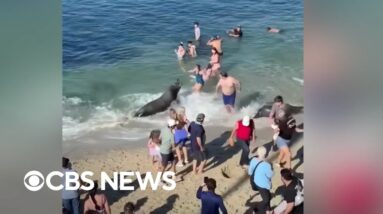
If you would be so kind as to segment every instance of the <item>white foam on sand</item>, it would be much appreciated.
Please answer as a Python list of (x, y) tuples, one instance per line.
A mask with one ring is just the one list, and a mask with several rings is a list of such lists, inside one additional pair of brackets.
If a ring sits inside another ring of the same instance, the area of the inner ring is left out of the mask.
[[(133, 140), (139, 139), (147, 136), (150, 129), (161, 128), (165, 126), (168, 115), (168, 111), (163, 112), (147, 117), (137, 118), (133, 117), (134, 112), (147, 103), (159, 97), (162, 93), (151, 94), (149, 93), (126, 94), (118, 99), (127, 105), (126, 110), (121, 110), (113, 108), (111, 104), (104, 104), (100, 106), (91, 107), (91, 112), (88, 119), (82, 121), (81, 118), (75, 118), (68, 116), (63, 116), (63, 141), (72, 140), (98, 130), (116, 127), (126, 128), (127, 132), (117, 132), (110, 130), (105, 137), (110, 139)], [(181, 107), (185, 107), (187, 116), (190, 121), (193, 121), (199, 113), (205, 113), (205, 126), (220, 126), (229, 127), (233, 126), (234, 122), (246, 115), (253, 116), (260, 106), (257, 102), (252, 102), (247, 106), (241, 107), (237, 107), (236, 112), (231, 114), (227, 113), (222, 100), (222, 96), (211, 93), (192, 93), (189, 91), (182, 90), (179, 94), (178, 102), (174, 102), (171, 107), (177, 110)], [(75, 106), (84, 103), (80, 98), (66, 99), (63, 101)], [(134, 123), (134, 127), (129, 126), (130, 123)]]

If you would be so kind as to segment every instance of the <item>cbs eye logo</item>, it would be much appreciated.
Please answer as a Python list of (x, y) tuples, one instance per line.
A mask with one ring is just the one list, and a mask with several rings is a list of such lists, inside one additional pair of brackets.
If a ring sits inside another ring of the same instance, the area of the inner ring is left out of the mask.
[(43, 187), (44, 183), (44, 176), (38, 171), (29, 171), (24, 177), (24, 184), (27, 189), (31, 191), (37, 191), (41, 189)]

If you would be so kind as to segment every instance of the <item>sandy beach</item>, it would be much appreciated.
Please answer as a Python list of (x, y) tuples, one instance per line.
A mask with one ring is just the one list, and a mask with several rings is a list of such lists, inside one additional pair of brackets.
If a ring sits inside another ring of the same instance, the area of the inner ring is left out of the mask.
[[(196, 190), (202, 183), (204, 176), (212, 177), (217, 180), (217, 186), (216, 193), (222, 195), (229, 213), (251, 213), (252, 208), (260, 200), (260, 196), (251, 189), (247, 173), (246, 171), (238, 166), (241, 151), (239, 147), (228, 147), (226, 142), (231, 130), (229, 127), (209, 126), (206, 129), (207, 138), (206, 147), (209, 153), (209, 158), (207, 164), (206, 171), (202, 176), (197, 176), (191, 173), (191, 163), (181, 168), (177, 168), (177, 174), (183, 178), (183, 181), (177, 183), (176, 189), (172, 191), (166, 191), (161, 189), (157, 191), (136, 189), (133, 191), (118, 191), (108, 190), (104, 191), (108, 198), (113, 213), (118, 213), (122, 212), (124, 204), (130, 201), (137, 204), (140, 209), (146, 213), (200, 213), (200, 202), (196, 197)], [(98, 144), (80, 147), (69, 146), (64, 148), (64, 156), (72, 159), (73, 167), (76, 171), (80, 172), (90, 170), (98, 176), (102, 170), (111, 175), (113, 171), (137, 171), (144, 173), (152, 170), (151, 162), (148, 155), (146, 144), (146, 139), (142, 140), (126, 141)], [(269, 152), (267, 158), (270, 162), (274, 162), (277, 157), (276, 151), (273, 151), (271, 139), (272, 137), (272, 129), (266, 126), (267, 122), (267, 118), (262, 118), (255, 121), (256, 127), (257, 143), (251, 145), (251, 150), (256, 147), (264, 144)], [(293, 160), (291, 165), (296, 171), (299, 176), (303, 176), (303, 138), (302, 134), (296, 134), (292, 141), (291, 148)], [(272, 192), (278, 192), (278, 188), (281, 184), (279, 173), (280, 167), (274, 167), (274, 172)], [(301, 124), (303, 120), (303, 114), (294, 116), (297, 120), (297, 124)], [(276, 205), (282, 199), (278, 196), (273, 198), (272, 202), (272, 206)], [(82, 193), (81, 198), (86, 196)]]

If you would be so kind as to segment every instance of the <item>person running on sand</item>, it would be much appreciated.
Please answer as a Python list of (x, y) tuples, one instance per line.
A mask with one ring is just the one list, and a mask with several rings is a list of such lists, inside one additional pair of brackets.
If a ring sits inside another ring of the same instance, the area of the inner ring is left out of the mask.
[(193, 41), (188, 41), (188, 52), (189, 56), (194, 58), (195, 57), (197, 56), (196, 47), (192, 42)]
[(173, 172), (176, 173), (175, 165), (175, 161), (173, 151), (175, 145), (174, 140), (173, 129), (174, 129), (176, 125), (176, 121), (173, 119), (169, 119), (168, 122), (167, 127), (161, 130), (161, 137), (160, 135), (161, 143), (160, 148), (161, 160), (162, 164), (161, 166), (162, 176), (169, 164), (170, 162), (170, 167)]
[(157, 170), (160, 168), (161, 161), (160, 146), (159, 148), (160, 142), (160, 130), (152, 130), (150, 133), (149, 140), (147, 146), (148, 146), (149, 154), (152, 160), (153, 167)]
[(243, 35), (243, 33), (240, 25), (235, 28), (229, 31), (228, 30), (228, 35), (232, 37), (238, 37), (236, 38), (244, 36)]
[[(219, 195), (215, 193), (216, 186), (216, 182), (215, 179), (206, 177), (204, 179), (204, 183), (198, 188), (197, 192), (196, 197), (201, 200), (202, 204), (201, 209), (201, 214), (219, 214), (220, 209), (222, 214), (226, 214), (228, 213), (223, 201), (223, 198)], [(203, 191), (203, 189), (206, 185), (207, 191)]]
[(253, 184), (255, 184), (256, 189), (259, 193), (262, 199), (260, 203), (258, 203), (256, 208), (254, 209), (255, 213), (262, 213), (271, 214), (271, 209), (270, 202), (272, 197), (270, 191), (272, 187), (272, 183), (271, 180), (273, 176), (273, 171), (272, 167), (270, 163), (266, 161), (266, 152), (267, 154), (266, 147), (262, 146), (257, 148), (256, 154), (257, 156), (251, 159), (249, 168), (248, 169), (248, 173), (251, 177)]
[(201, 33), (200, 29), (199, 24), (198, 22), (194, 22), (194, 27), (195, 39), (196, 41), (200, 40)]
[[(233, 141), (234, 143), (234, 135), (236, 138), (236, 143), (241, 145), (242, 151), (242, 152), (240, 160), (239, 165), (244, 168), (247, 168), (249, 163), (250, 143), (253, 139), (254, 144), (256, 139), (255, 132), (254, 121), (248, 116), (244, 116), (242, 120), (238, 120), (235, 125), (234, 129), (232, 130), (230, 138), (232, 143)], [(234, 144), (231, 145), (234, 146)]]
[(105, 195), (101, 193), (97, 193), (98, 189), (98, 184), (95, 180), (93, 189), (89, 191), (84, 203), (84, 213), (88, 212), (89, 211), (97, 211), (97, 213), (102, 214), (111, 214), (111, 210), (107, 199)]
[(228, 113), (234, 112), (234, 108), (236, 96), (236, 91), (240, 91), (240, 82), (232, 76), (228, 76), (227, 72), (222, 71), (220, 74), (220, 79), (217, 85), (216, 86), (216, 92), (218, 95), (218, 91), (220, 87), (222, 91), (223, 101), (225, 106)]
[(189, 126), (188, 130), (190, 134), (191, 146), (192, 153), (193, 159), (193, 170), (194, 174), (202, 174), (205, 165), (207, 160), (205, 146), (206, 137), (205, 130), (202, 124), (203, 124), (205, 117), (204, 113), (199, 113), (201, 114), (198, 114), (195, 123), (193, 120)]
[(220, 62), (220, 57), (219, 53), (216, 48), (212, 48), (211, 52), (212, 54), (210, 59), (209, 64), (206, 69), (208, 73), (209, 73), (215, 77), (220, 68), (221, 67)]
[(276, 165), (280, 166), (284, 165), (284, 168), (290, 169), (291, 167), (291, 153), (289, 148), (289, 144), (294, 133), (295, 132), (303, 132), (303, 130), (298, 128), (296, 125), (296, 123), (295, 119), (291, 115), (286, 112), (286, 108), (281, 108), (283, 109), (280, 109), (275, 121), (278, 127), (276, 130), (278, 132), (278, 136), (275, 141), (275, 143), (277, 146), (279, 150), (278, 163), (277, 161)]
[[(176, 125), (176, 127), (174, 131), (174, 139), (177, 157), (178, 161), (176, 166), (179, 167), (183, 167), (185, 163), (186, 164), (189, 163), (187, 153), (187, 149), (185, 146), (186, 143), (188, 139), (188, 133), (186, 129), (185, 128), (185, 124), (180, 122)], [(182, 157), (181, 150), (183, 153), (183, 159)]]
[(217, 53), (221, 56), (223, 55), (222, 46), (222, 37), (221, 39), (219, 35), (215, 35), (217, 36), (211, 38), (207, 43), (208, 46), (212, 46), (211, 47), (216, 49)]
[(279, 33), (282, 31), (280, 29), (269, 27), (267, 27), (267, 32), (272, 33)]
[(183, 42), (180, 42), (178, 47), (179, 48), (175, 50), (176, 53), (179, 60), (182, 60), (184, 57), (186, 53), (186, 51), (183, 45)]

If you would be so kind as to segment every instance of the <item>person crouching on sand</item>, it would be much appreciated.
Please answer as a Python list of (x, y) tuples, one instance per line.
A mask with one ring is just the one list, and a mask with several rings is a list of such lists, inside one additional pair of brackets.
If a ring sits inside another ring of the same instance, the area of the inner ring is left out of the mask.
[(152, 130), (150, 133), (148, 144), (147, 144), (149, 152), (150, 158), (151, 156), (153, 166), (155, 170), (159, 170), (161, 162), (161, 158), (160, 149), (159, 144), (160, 146), (160, 130)]
[[(242, 120), (238, 120), (235, 125), (234, 129), (232, 130), (230, 138), (232, 143), (235, 135), (236, 139), (236, 143), (240, 145), (242, 149), (242, 152), (239, 164), (241, 167), (246, 168), (248, 167), (249, 161), (250, 143), (252, 140), (255, 144), (256, 135), (255, 137), (255, 132), (254, 121), (248, 116), (244, 116)], [(234, 146), (233, 144), (230, 146)]]
[(225, 72), (222, 71), (220, 74), (220, 79), (217, 85), (216, 86), (216, 91), (217, 95), (218, 93), (219, 88), (221, 88), (223, 99), (224, 104), (228, 113), (234, 112), (234, 108), (236, 96), (236, 92), (241, 90), (240, 89), (240, 82), (236, 79), (234, 77), (230, 76)]
[[(223, 201), (223, 198), (219, 195), (215, 193), (216, 185), (216, 180), (212, 178), (204, 177), (204, 181), (202, 185), (198, 188), (197, 192), (196, 197), (201, 200), (202, 204), (201, 209), (201, 214), (219, 214), (220, 209), (222, 214), (227, 214), (227, 211)], [(207, 190), (208, 191), (203, 191), (204, 186), (205, 188), (206, 186)]]

